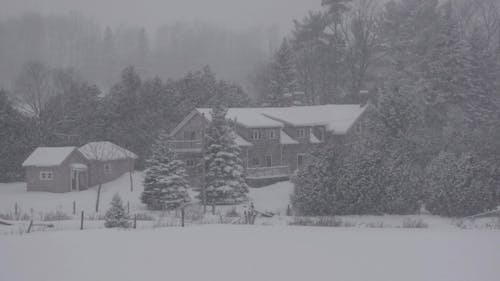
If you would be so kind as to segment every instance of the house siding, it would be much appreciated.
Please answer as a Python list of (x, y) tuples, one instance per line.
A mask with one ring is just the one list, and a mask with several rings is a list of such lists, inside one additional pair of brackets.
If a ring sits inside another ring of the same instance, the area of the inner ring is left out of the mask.
[[(128, 172), (133, 171), (135, 162), (133, 159), (118, 159), (120, 160), (102, 161), (93, 160), (90, 162), (89, 175), (91, 186), (96, 186), (100, 184), (115, 180), (123, 175)], [(109, 172), (106, 172), (105, 166), (108, 165), (110, 166)]]
[[(75, 149), (60, 166), (48, 167), (26, 167), (26, 175), (27, 191), (43, 191), (57, 193), (62, 193), (71, 191), (71, 164), (81, 164), (88, 165), (87, 159), (77, 151)], [(40, 174), (43, 171), (48, 171), (53, 173), (53, 180), (40, 180)], [(82, 186), (81, 190), (86, 188), (88, 181), (88, 175), (82, 180), (85, 186)]]

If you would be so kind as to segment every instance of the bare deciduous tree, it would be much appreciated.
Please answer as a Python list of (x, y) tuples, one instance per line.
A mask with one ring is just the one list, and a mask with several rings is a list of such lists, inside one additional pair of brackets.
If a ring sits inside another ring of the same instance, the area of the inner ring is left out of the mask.
[(53, 93), (53, 89), (50, 69), (47, 66), (40, 62), (34, 61), (30, 61), (25, 64), (22, 70), (19, 74), (15, 82), (16, 91), (24, 104), (27, 106), (35, 117), (39, 118), (48, 100)]

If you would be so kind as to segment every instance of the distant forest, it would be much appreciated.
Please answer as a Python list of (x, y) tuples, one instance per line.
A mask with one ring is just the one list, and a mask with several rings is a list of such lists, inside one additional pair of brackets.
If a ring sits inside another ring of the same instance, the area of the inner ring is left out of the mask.
[(233, 31), (227, 28), (203, 22), (187, 22), (161, 26), (156, 30), (147, 30), (138, 26), (103, 27), (82, 15), (76, 12), (68, 14), (45, 16), (35, 13), (29, 13), (16, 17), (0, 19), (0, 86), (9, 90), (14, 88), (16, 76), (21, 70), (24, 64), (30, 61), (38, 61), (55, 68), (72, 68), (85, 80), (97, 85), (104, 91), (108, 91), (112, 85), (119, 80), (120, 71), (132, 64), (141, 76), (150, 77), (157, 75), (163, 78), (179, 78), (188, 72), (210, 65), (222, 78), (236, 82), (246, 87), (250, 86), (248, 79), (249, 74), (268, 59), (272, 50), (279, 46), (280, 38), (276, 27), (250, 29), (245, 31)]

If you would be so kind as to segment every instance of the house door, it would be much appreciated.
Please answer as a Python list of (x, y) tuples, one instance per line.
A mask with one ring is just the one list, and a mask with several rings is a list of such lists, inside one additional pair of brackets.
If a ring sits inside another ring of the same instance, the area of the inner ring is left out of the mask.
[(268, 167), (272, 167), (272, 157), (271, 155), (267, 155), (265, 158), (266, 162), (266, 166)]
[(80, 178), (80, 174), (79, 174), (78, 170), (72, 170), (71, 177), (71, 190), (74, 191), (78, 191), (79, 189)]

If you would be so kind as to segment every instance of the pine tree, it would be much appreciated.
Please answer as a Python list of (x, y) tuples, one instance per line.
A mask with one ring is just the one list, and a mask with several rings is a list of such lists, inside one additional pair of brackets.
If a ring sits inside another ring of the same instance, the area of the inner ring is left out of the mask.
[(141, 201), (148, 206), (149, 209), (156, 210), (172, 209), (190, 201), (187, 191), (189, 187), (186, 171), (184, 167), (184, 163), (180, 160), (176, 160), (176, 156), (169, 145), (167, 134), (161, 132), (152, 148), (152, 156), (147, 162), (147, 168), (144, 183), (144, 190), (141, 196)]
[(292, 50), (287, 40), (284, 39), (279, 50), (275, 54), (272, 66), (270, 86), (270, 91), (266, 101), (266, 105), (271, 106), (286, 106), (285, 95), (297, 91), (297, 82), (294, 58)]
[(211, 110), (212, 121), (207, 129), (205, 145), (206, 177), (205, 181), (206, 189), (206, 199), (208, 204), (233, 204), (241, 202), (245, 200), (248, 187), (245, 181), (243, 163), (240, 157), (240, 149), (234, 139), (234, 134), (231, 128), (229, 121), (225, 118), (227, 111), (222, 102), (218, 102)]
[(116, 228), (114, 227), (129, 228), (129, 218), (125, 210), (123, 203), (119, 194), (115, 194), (112, 199), (111, 206), (107, 211), (105, 215), (105, 227), (108, 228)]

